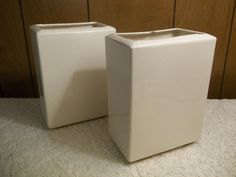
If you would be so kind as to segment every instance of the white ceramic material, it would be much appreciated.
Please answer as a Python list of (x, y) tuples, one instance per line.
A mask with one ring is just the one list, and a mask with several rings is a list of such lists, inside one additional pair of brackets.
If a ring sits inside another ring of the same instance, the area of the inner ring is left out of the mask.
[(151, 32), (111, 34), (106, 38), (106, 49), (108, 80), (109, 116), (109, 133), (124, 155), (130, 162), (134, 161), (165, 151), (193, 142), (199, 139), (201, 132), (202, 120), (203, 112), (205, 107), (212, 64), (216, 40), (216, 38), (208, 34), (182, 29), (171, 29)]
[(46, 122), (48, 128), (54, 128), (107, 115), (107, 100), (106, 77), (105, 50), (105, 36), (115, 32), (115, 28), (96, 22), (87, 22), (85, 23), (57, 24), (35, 25), (31, 26), (31, 36), (38, 82), (40, 89), (40, 94)]

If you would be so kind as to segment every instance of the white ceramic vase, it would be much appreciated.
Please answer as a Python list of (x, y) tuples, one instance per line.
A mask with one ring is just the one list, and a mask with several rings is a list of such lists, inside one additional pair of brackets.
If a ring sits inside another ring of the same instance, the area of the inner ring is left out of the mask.
[(40, 95), (42, 102), (43, 111), (45, 116), (45, 121), (48, 128), (54, 128), (107, 115), (107, 100), (106, 77), (105, 50), (105, 36), (115, 32), (115, 28), (96, 22), (87, 22), (85, 23), (57, 24), (35, 25), (31, 26), (31, 36), (37, 76), (38, 84), (40, 88)]
[(171, 29), (158, 31), (134, 33), (124, 33), (112, 34), (106, 37), (106, 54), (107, 60), (108, 82), (109, 114), (109, 133), (124, 155), (130, 162), (134, 161), (165, 151), (193, 142), (199, 139), (201, 132), (203, 111), (205, 107), (214, 53), (216, 41), (216, 38), (208, 34), (182, 29)]

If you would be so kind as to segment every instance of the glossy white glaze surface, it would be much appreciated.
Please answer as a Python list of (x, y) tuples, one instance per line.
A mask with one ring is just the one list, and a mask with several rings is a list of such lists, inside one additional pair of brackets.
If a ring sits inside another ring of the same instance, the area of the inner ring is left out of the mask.
[(106, 49), (108, 78), (109, 112), (109, 131), (112, 137), (128, 161), (134, 161), (193, 142), (199, 139), (201, 132), (203, 111), (205, 107), (215, 46), (216, 38), (208, 34), (182, 29), (171, 29), (158, 31), (138, 33), (129, 33), (111, 34), (106, 39)]
[(87, 22), (85, 23), (59, 24), (35, 25), (31, 26), (31, 33), (38, 83), (40, 87), (40, 95), (42, 99), (42, 106), (44, 111), (46, 123), (48, 128), (54, 128), (107, 115), (107, 100), (106, 77), (105, 50), (105, 36), (115, 32), (115, 28), (100, 23), (92, 22)]

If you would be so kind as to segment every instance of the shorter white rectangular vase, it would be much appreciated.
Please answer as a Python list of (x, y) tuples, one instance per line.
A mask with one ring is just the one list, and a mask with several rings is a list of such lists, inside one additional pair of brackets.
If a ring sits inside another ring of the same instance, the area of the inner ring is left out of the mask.
[(115, 28), (96, 22), (88, 22), (84, 23), (52, 24), (40, 24), (31, 26), (31, 37), (36, 71), (43, 111), (45, 116), (45, 121), (48, 128), (54, 128), (108, 115), (107, 114), (107, 100), (106, 77), (105, 41), (105, 36), (115, 32)]
[(201, 134), (202, 118), (206, 102), (210, 77), (216, 41), (216, 38), (208, 34), (182, 29), (171, 29), (158, 31), (134, 33), (124, 33), (112, 34), (106, 37), (106, 50), (108, 77), (109, 119), (109, 133), (128, 161), (132, 162), (152, 155), (178, 147), (198, 140)]

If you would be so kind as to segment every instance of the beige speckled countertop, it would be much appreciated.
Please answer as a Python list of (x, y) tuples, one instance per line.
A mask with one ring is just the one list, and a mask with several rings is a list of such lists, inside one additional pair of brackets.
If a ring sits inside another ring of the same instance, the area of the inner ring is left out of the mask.
[(0, 177), (119, 177), (203, 177), (236, 177), (236, 100), (209, 100), (207, 106), (204, 119), (203, 130), (201, 138), (198, 142), (130, 164), (128, 164), (108, 135), (107, 130), (107, 118), (95, 120), (58, 129), (51, 130), (47, 130), (42, 127), (42, 117), (38, 99), (0, 99)]

